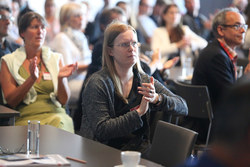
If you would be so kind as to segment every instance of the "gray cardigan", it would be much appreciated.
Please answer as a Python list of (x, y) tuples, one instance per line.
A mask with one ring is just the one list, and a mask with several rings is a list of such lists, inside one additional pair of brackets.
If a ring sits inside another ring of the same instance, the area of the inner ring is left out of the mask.
[[(92, 75), (87, 83), (83, 93), (82, 107), (83, 113), (80, 134), (85, 137), (105, 143), (114, 138), (122, 137), (128, 135), (144, 126), (141, 118), (138, 114), (136, 110), (130, 111), (123, 115), (117, 115), (115, 109), (114, 97), (115, 99), (115, 90), (113, 82), (109, 74), (108, 70), (104, 68), (98, 72)], [(188, 109), (185, 101), (179, 96), (175, 95), (159, 82), (156, 79), (154, 84), (156, 92), (161, 94), (163, 98), (162, 103), (158, 106), (154, 105), (150, 105), (150, 109), (158, 110), (178, 115), (187, 115)], [(139, 74), (140, 80), (141, 78), (141, 83), (150, 82), (150, 76), (143, 74)], [(151, 114), (146, 114), (149, 116)]]

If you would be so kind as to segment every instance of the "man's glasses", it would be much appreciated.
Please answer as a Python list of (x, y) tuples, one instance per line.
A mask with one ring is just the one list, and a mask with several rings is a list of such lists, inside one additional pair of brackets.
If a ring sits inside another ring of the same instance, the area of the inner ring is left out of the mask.
[(141, 45), (141, 43), (137, 42), (127, 42), (119, 44), (115, 45), (111, 45), (113, 46), (117, 46), (125, 48), (129, 48), (132, 44), (133, 47), (140, 47)]
[(0, 20), (5, 20), (3, 21), (7, 20), (14, 21), (14, 17), (12, 16), (10, 16), (0, 15)]
[(248, 25), (246, 24), (242, 24), (228, 25), (224, 24), (222, 26), (224, 27), (228, 27), (233, 28), (233, 29), (238, 31), (242, 28), (246, 31), (248, 29)]

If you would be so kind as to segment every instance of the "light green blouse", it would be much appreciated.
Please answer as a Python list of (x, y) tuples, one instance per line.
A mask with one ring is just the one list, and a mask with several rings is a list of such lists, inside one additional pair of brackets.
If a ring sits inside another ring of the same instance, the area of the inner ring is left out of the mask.
[[(55, 104), (51, 101), (50, 96), (50, 92), (53, 92), (54, 88), (53, 89), (53, 84), (51, 80), (45, 80), (44, 81), (43, 76), (39, 83), (35, 82), (34, 87), (37, 93), (37, 97), (36, 101), (27, 105), (28, 104), (21, 103), (18, 107), (17, 105), (17, 110), (20, 111), (20, 115), (21, 116), (16, 119), (16, 125), (27, 125), (27, 121), (30, 120), (40, 120), (42, 126), (43, 125), (51, 125), (71, 132), (74, 133), (73, 123), (71, 117), (69, 117), (66, 113), (64, 108), (55, 106)], [(26, 80), (29, 76), (29, 74), (22, 65), (19, 70), (19, 74)], [(48, 70), (45, 71), (48, 72)]]

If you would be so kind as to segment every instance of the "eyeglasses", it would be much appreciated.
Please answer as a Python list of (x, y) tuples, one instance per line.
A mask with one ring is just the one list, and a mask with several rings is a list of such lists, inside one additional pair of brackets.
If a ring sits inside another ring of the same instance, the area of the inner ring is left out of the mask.
[(7, 20), (14, 21), (14, 17), (12, 16), (10, 16), (0, 15), (0, 20), (5, 20), (3, 21)]
[(115, 45), (111, 45), (113, 46), (117, 46), (125, 48), (129, 48), (132, 44), (133, 47), (140, 47), (141, 45), (141, 43), (137, 42), (127, 42), (119, 44)]
[(246, 31), (248, 29), (248, 25), (246, 24), (239, 24), (231, 25), (227, 25), (223, 24), (222, 26), (224, 27), (228, 27), (233, 28), (233, 29), (238, 31), (242, 28)]
[(8, 155), (20, 153), (26, 153), (26, 148), (25, 150), (24, 144), (19, 148), (17, 148), (12, 150), (12, 149), (5, 148), (1, 146), (0, 147), (0, 154), (4, 155)]

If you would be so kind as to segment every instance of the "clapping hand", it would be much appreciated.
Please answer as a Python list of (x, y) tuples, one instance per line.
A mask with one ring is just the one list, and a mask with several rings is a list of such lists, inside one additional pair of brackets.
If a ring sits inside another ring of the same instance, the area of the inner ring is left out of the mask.
[(58, 77), (60, 78), (67, 77), (71, 76), (77, 69), (78, 65), (77, 63), (73, 64), (72, 64), (61, 67), (59, 73)]
[(147, 112), (149, 105), (149, 103), (155, 103), (155, 102), (158, 97), (158, 95), (155, 91), (154, 83), (154, 79), (152, 76), (150, 79), (150, 83), (142, 83), (142, 87), (138, 87), (138, 93), (142, 94), (143, 96), (140, 106), (138, 110), (138, 114), (141, 116), (145, 114)]
[(30, 59), (30, 63), (29, 68), (30, 74), (32, 78), (32, 79), (37, 80), (39, 77), (39, 70), (37, 64), (37, 57), (33, 57), (35, 58)]
[(158, 95), (155, 91), (154, 83), (154, 79), (152, 76), (150, 79), (150, 83), (142, 83), (142, 87), (138, 87), (138, 93), (142, 94), (144, 99), (149, 102), (152, 103), (154, 103)]
[(179, 57), (175, 57), (171, 59), (164, 63), (163, 69), (165, 69), (163, 70), (169, 69), (176, 65), (180, 58)]
[(151, 57), (152, 59), (152, 61), (159, 62), (160, 62), (161, 58), (161, 53), (159, 49), (160, 48), (156, 49), (153, 53)]

